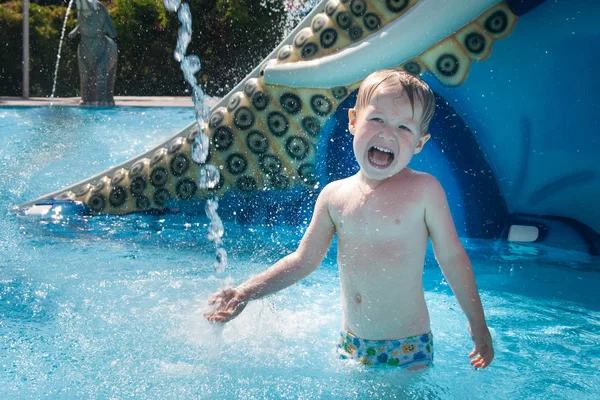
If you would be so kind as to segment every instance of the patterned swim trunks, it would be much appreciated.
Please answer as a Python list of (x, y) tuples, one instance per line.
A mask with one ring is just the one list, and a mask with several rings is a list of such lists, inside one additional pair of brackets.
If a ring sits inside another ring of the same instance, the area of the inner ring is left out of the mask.
[(408, 337), (403, 339), (393, 340), (368, 340), (359, 338), (348, 332), (341, 332), (338, 340), (337, 351), (340, 358), (355, 360), (366, 366), (389, 366), (406, 368), (410, 368), (418, 366), (431, 366), (433, 363), (433, 337), (431, 332), (421, 335)]

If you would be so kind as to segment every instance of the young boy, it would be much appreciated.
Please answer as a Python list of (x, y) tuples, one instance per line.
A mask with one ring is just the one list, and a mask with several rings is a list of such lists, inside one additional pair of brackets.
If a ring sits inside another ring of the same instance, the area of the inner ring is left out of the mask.
[(422, 279), (427, 242), (431, 237), (437, 261), (468, 319), (470, 330), (475, 346), (469, 357), (474, 368), (487, 368), (495, 355), (469, 259), (457, 235), (443, 188), (433, 176), (406, 168), (412, 156), (420, 152), (430, 137), (427, 131), (434, 112), (434, 94), (426, 84), (416, 77), (399, 70), (382, 70), (369, 75), (360, 86), (355, 108), (349, 110), (349, 130), (354, 135), (353, 150), (360, 169), (356, 175), (328, 184), (319, 195), (311, 222), (297, 250), (235, 288), (224, 288), (209, 298), (209, 304), (217, 307), (204, 315), (211, 322), (227, 322), (242, 312), (248, 301), (258, 299), (283, 289), (306, 277), (317, 268), (328, 250), (334, 234), (338, 235), (337, 257), (341, 285), (343, 316), (343, 329), (338, 344), (338, 354), (343, 358), (355, 359), (367, 365), (384, 364), (416, 369), (431, 365), (433, 360), (433, 346), (428, 310), (424, 298)]

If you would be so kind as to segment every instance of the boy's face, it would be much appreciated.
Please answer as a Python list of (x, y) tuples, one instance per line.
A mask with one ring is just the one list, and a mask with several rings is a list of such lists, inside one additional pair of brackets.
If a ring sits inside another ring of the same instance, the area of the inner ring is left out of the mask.
[(353, 109), (349, 110), (349, 130), (354, 135), (353, 146), (354, 154), (363, 174), (370, 179), (381, 180), (388, 178), (396, 174), (406, 167), (414, 155), (420, 152), (431, 135), (422, 135), (421, 129), (422, 106), (419, 100), (415, 99), (414, 114), (409, 99), (403, 89), (394, 88), (375, 93), (366, 108), (357, 112)]

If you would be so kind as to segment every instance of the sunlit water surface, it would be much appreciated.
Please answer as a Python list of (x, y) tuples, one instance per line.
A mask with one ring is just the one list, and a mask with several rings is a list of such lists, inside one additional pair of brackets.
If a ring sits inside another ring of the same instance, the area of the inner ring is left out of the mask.
[(210, 325), (201, 317), (208, 296), (228, 279), (236, 283), (264, 269), (295, 247), (305, 227), (262, 227), (226, 223), (225, 244), (229, 253), (230, 269), (220, 277), (213, 273), (214, 247), (206, 238), (207, 218), (174, 214), (32, 220), (15, 216), (8, 208), (96, 173), (158, 144), (193, 120), (191, 109), (96, 109), (56, 108), (0, 108), (0, 291), (0, 398), (249, 398), (419, 398), (428, 399), (533, 398), (595, 398), (600, 391), (600, 308), (598, 259), (580, 253), (487, 241), (463, 240), (472, 259), (496, 350), (495, 362), (486, 371), (474, 371), (466, 357), (472, 348), (465, 319), (429, 250), (423, 280), (436, 342), (435, 366), (423, 373), (368, 369), (336, 359), (334, 348), (341, 324), (340, 292), (333, 249), (318, 270), (299, 284), (265, 300), (252, 303), (240, 317), (224, 327)]

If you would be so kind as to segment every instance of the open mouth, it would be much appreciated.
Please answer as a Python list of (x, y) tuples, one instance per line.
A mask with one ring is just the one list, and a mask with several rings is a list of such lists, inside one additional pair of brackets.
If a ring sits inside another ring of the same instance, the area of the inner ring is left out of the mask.
[(395, 157), (393, 151), (389, 149), (376, 146), (372, 146), (368, 151), (368, 158), (371, 164), (377, 168), (385, 168), (389, 166), (393, 161)]

